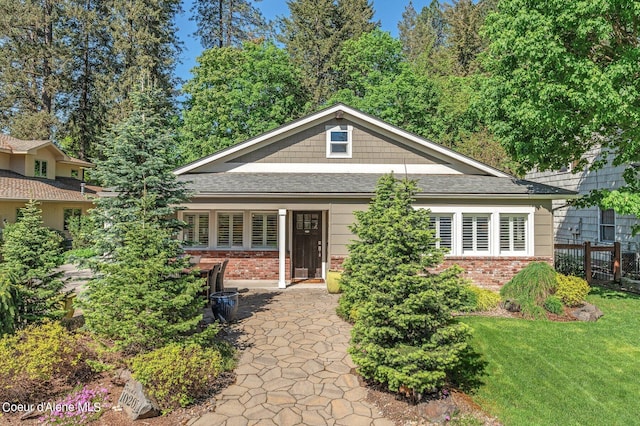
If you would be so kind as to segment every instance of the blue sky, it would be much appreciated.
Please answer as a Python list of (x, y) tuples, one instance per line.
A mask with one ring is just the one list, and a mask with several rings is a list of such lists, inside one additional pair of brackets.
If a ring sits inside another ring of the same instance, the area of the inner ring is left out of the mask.
[[(177, 18), (178, 34), (180, 39), (183, 43), (183, 50), (181, 57), (182, 64), (178, 64), (176, 71), (177, 76), (185, 80), (189, 79), (191, 76), (190, 70), (196, 65), (196, 58), (202, 53), (202, 48), (199, 42), (193, 35), (195, 31), (195, 23), (189, 20), (192, 0), (183, 0), (183, 6), (184, 12)], [(397, 25), (402, 17), (402, 13), (410, 0), (378, 0), (373, 2), (375, 13), (374, 20), (380, 21), (382, 29), (391, 33), (392, 35), (397, 36)], [(279, 16), (288, 15), (289, 13), (286, 0), (262, 0), (255, 3), (262, 12), (266, 19), (272, 20)], [(431, 0), (413, 0), (414, 7), (419, 11), (431, 2)]]

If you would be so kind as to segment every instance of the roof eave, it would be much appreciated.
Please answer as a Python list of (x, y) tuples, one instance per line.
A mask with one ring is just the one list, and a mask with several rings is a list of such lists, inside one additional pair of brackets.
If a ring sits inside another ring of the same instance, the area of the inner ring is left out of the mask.
[[(365, 198), (369, 199), (376, 195), (372, 192), (362, 193), (306, 193), (284, 192), (274, 193), (236, 192), (232, 193), (216, 192), (198, 192), (190, 197), (191, 199), (210, 198), (280, 198), (284, 197), (291, 198), (337, 198), (341, 199), (345, 198)], [(452, 193), (448, 194), (428, 193), (417, 193), (415, 197), (420, 198), (447, 199), (503, 199), (507, 200), (516, 199), (532, 199), (549, 200), (575, 199), (581, 196), (578, 194), (506, 194), (502, 193), (496, 194), (460, 194)], [(108, 194), (101, 193), (100, 196), (114, 196), (117, 194)]]

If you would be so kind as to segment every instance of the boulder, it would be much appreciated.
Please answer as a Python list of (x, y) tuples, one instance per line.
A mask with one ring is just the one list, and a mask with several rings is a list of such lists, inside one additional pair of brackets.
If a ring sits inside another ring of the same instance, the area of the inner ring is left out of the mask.
[(118, 401), (118, 405), (125, 411), (132, 420), (143, 419), (160, 416), (161, 411), (156, 401), (147, 394), (142, 384), (134, 379), (130, 379), (126, 384)]
[(583, 306), (570, 310), (570, 314), (580, 321), (587, 321), (594, 322), (604, 315), (597, 307), (593, 305), (588, 303), (584, 303)]
[(517, 301), (510, 299), (508, 299), (503, 302), (503, 306), (507, 311), (512, 312), (520, 312), (521, 308), (520, 304), (516, 302)]
[(427, 419), (430, 423), (443, 424), (452, 418), (457, 410), (457, 408), (451, 397), (446, 397), (448, 398), (437, 400), (432, 400), (420, 407), (420, 411), (421, 417)]

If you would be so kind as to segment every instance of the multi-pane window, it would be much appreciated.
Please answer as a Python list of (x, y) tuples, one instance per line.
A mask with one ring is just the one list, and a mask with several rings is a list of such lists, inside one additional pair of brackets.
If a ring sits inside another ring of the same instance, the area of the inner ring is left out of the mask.
[(34, 169), (34, 176), (37, 177), (47, 177), (47, 161), (39, 160), (35, 160)]
[(209, 215), (206, 213), (184, 213), (183, 218), (187, 225), (183, 231), (183, 240), (196, 246), (202, 246), (207, 247), (209, 244)]
[(604, 210), (600, 209), (600, 241), (606, 242), (610, 242), (615, 241), (615, 213), (613, 209), (608, 209)]
[(452, 215), (431, 215), (430, 220), (430, 227), (435, 230), (435, 236), (439, 239), (436, 243), (436, 248), (446, 248), (452, 251)]
[(217, 219), (217, 247), (228, 248), (243, 247), (243, 213), (218, 213)]
[(276, 213), (252, 213), (251, 218), (251, 248), (277, 248), (277, 223), (278, 217)]
[(489, 215), (481, 215), (463, 214), (462, 232), (463, 252), (489, 252)]
[(351, 131), (348, 125), (339, 125), (331, 127), (328, 126), (326, 130), (327, 134), (327, 157), (347, 158), (351, 158)]
[(68, 230), (69, 224), (69, 220), (73, 218), (78, 218), (82, 215), (82, 210), (78, 208), (67, 208), (63, 209), (63, 228), (65, 231)]
[(527, 249), (526, 239), (527, 217), (526, 215), (510, 215), (500, 214), (500, 252), (525, 252)]

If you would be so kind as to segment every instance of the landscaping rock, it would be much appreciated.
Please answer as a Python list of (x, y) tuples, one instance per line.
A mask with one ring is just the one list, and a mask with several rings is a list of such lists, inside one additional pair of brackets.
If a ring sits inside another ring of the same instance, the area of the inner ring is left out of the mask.
[(520, 304), (513, 300), (509, 299), (508, 299), (504, 301), (503, 306), (507, 311), (512, 312), (520, 312), (521, 308)]
[(457, 409), (456, 405), (450, 397), (443, 399), (430, 401), (421, 407), (421, 415), (431, 423), (442, 424), (446, 422), (451, 418), (452, 418)]
[(583, 306), (570, 310), (571, 315), (575, 317), (578, 321), (587, 321), (594, 322), (604, 315), (597, 307), (586, 302)]
[(118, 404), (128, 415), (132, 420), (143, 419), (160, 416), (161, 412), (160, 408), (153, 398), (149, 397), (145, 391), (142, 384), (135, 380), (132, 379), (127, 382), (119, 399)]

